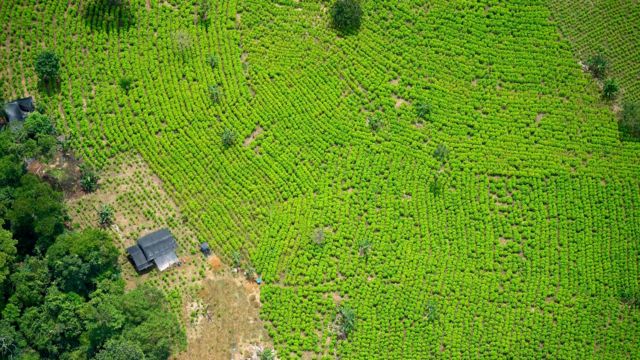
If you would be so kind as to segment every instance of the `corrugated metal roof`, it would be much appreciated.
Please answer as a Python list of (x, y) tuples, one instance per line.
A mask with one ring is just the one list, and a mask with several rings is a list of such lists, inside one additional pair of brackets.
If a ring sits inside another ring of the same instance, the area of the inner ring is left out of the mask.
[(145, 235), (138, 240), (138, 245), (143, 251), (147, 261), (153, 260), (170, 252), (174, 252), (177, 247), (177, 244), (173, 236), (168, 229), (162, 229), (155, 232)]

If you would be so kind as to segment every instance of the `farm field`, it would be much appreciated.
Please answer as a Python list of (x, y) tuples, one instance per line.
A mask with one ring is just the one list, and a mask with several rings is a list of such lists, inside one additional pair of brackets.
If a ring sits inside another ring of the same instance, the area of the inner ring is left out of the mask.
[[(329, 26), (328, 1), (213, 0), (208, 24), (197, 23), (197, 1), (131, 0), (129, 7), (112, 7), (99, 0), (41, 1), (12, 0), (0, 2), (0, 74), (4, 98), (32, 94), (73, 141), (74, 149), (86, 162), (113, 173), (113, 158), (133, 158), (133, 175), (103, 186), (117, 192), (122, 183), (124, 196), (112, 199), (116, 212), (129, 214), (124, 244), (156, 225), (177, 227), (181, 255), (193, 255), (198, 243), (206, 240), (229, 265), (236, 250), (262, 275), (260, 316), (280, 358), (408, 359), (441, 358), (635, 358), (640, 352), (640, 310), (624, 301), (629, 294), (640, 294), (640, 142), (622, 141), (611, 103), (602, 100), (597, 85), (576, 61), (593, 48), (576, 23), (585, 17), (558, 1), (363, 1), (363, 26), (356, 35), (338, 36)], [(606, 44), (625, 96), (637, 99), (638, 31), (634, 28)], [(47, 47), (61, 56), (60, 87), (50, 92), (40, 88), (32, 64), (37, 53)], [(194, 273), (148, 278), (169, 292), (195, 281), (207, 267), (194, 259)], [(339, 306), (353, 308), (356, 326), (345, 340), (338, 337), (333, 326)], [(79, 223), (95, 221), (95, 202), (88, 197), (70, 204)], [(605, 2), (624, 23), (637, 18), (629, 2)], [(226, 128), (236, 133), (237, 141), (226, 149), (220, 140)], [(128, 93), (117, 84), (125, 76), (133, 81)], [(209, 86), (218, 88), (219, 101), (212, 101)], [(430, 111), (418, 117), (420, 104), (429, 104)], [(593, 29), (597, 41), (608, 34)], [(371, 129), (373, 120), (382, 123), (378, 130)], [(154, 175), (164, 191), (155, 190)]]

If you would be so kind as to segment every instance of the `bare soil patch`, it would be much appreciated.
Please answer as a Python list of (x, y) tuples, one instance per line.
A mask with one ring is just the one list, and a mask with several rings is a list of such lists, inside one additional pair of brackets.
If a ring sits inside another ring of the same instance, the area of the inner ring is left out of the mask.
[(177, 359), (248, 359), (255, 358), (257, 352), (263, 349), (272, 347), (272, 342), (259, 317), (260, 302), (258, 289), (240, 276), (227, 272), (204, 282), (203, 287), (194, 303), (186, 309), (191, 313), (186, 315), (190, 320), (187, 325), (189, 344), (187, 351), (178, 355)]
[(246, 148), (247, 147), (260, 135), (264, 132), (264, 129), (259, 125), (257, 125), (256, 129), (246, 138), (244, 139), (243, 144)]
[(398, 96), (394, 94), (392, 97), (395, 102), (395, 108), (397, 109), (403, 106), (404, 105), (409, 105), (410, 103), (409, 101)]

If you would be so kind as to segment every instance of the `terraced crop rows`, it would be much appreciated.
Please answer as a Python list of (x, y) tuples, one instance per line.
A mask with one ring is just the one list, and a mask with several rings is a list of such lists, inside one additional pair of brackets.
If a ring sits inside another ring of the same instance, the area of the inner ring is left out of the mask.
[[(626, 358), (638, 353), (638, 311), (619, 302), (620, 290), (639, 291), (639, 143), (621, 143), (613, 113), (599, 101), (598, 89), (578, 67), (569, 43), (560, 37), (545, 1), (474, 2), (366, 1), (364, 26), (356, 37), (339, 38), (329, 29), (325, 2), (236, 0), (214, 2), (210, 26), (194, 25), (196, 11), (191, 4), (174, 1), (132, 1), (130, 13), (112, 10), (105, 16), (83, 1), (3, 4), (0, 13), (4, 25), (2, 66), (6, 94), (25, 92), (19, 74), (25, 73), (27, 91), (35, 93), (35, 77), (27, 62), (41, 46), (55, 47), (64, 59), (60, 93), (38, 97), (76, 139), (79, 153), (99, 166), (118, 153), (139, 152), (161, 179), (199, 239), (206, 239), (225, 257), (238, 248), (250, 257), (264, 277), (262, 312), (281, 358), (316, 356), (352, 358), (497, 357)], [(331, 328), (337, 304), (349, 304), (357, 314), (356, 329), (346, 341), (338, 340)], [(224, 150), (219, 139), (224, 127), (236, 130), (241, 140), (261, 128), (256, 140)], [(432, 155), (438, 144), (445, 144), (452, 154), (444, 167)], [(414, 107), (422, 102), (432, 105), (430, 120), (420, 121)], [(189, 49), (179, 51), (176, 32), (185, 31), (192, 40)], [(223, 93), (219, 104), (211, 103), (207, 86), (217, 84)], [(383, 119), (383, 129), (372, 133), (366, 119), (375, 115)], [(135, 79), (127, 95), (116, 84), (123, 75)], [(322, 246), (314, 243), (310, 236), (321, 227), (327, 236)], [(357, 246), (364, 239), (372, 244), (370, 255), (362, 257)], [(206, 60), (212, 53), (221, 60), (213, 70)], [(432, 322), (427, 319), (434, 306), (438, 315)]]

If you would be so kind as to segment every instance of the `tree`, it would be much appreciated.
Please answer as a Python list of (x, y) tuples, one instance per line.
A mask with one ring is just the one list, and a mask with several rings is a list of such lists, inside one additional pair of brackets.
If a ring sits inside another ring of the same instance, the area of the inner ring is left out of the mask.
[(145, 360), (145, 356), (139, 343), (121, 338), (115, 338), (108, 341), (102, 350), (95, 356), (94, 360)]
[(383, 120), (379, 114), (375, 114), (369, 118), (368, 121), (369, 126), (372, 131), (377, 131), (382, 128), (383, 124)]
[(14, 237), (18, 242), (18, 252), (23, 255), (31, 253), (35, 246), (39, 251), (44, 252), (59, 234), (63, 233), (66, 216), (61, 192), (54, 191), (48, 183), (42, 181), (34, 175), (26, 174), (21, 179), (19, 187), (15, 189), (15, 198), (7, 215)]
[(208, 20), (211, 7), (211, 3), (210, 0), (201, 0), (198, 9), (198, 17), (200, 22), (206, 24)]
[(221, 137), (223, 145), (226, 148), (230, 147), (235, 144), (236, 140), (236, 135), (234, 131), (228, 128), (225, 128)]
[(633, 102), (624, 102), (620, 120), (620, 125), (623, 131), (625, 131), (632, 136), (640, 137), (640, 104)]
[(338, 312), (336, 316), (336, 322), (338, 329), (339, 337), (343, 339), (347, 338), (350, 333), (355, 329), (355, 313), (351, 307), (345, 306), (341, 306), (338, 308)]
[(445, 145), (443, 144), (439, 144), (434, 152), (434, 157), (439, 161), (442, 163), (446, 162), (449, 156), (449, 151)]
[(124, 77), (120, 79), (118, 83), (120, 87), (124, 92), (128, 94), (129, 91), (133, 82), (133, 79), (129, 77)]
[(337, 0), (332, 7), (330, 13), (331, 13), (332, 23), (333, 27), (343, 34), (348, 34), (356, 32), (361, 27), (362, 9), (359, 0)]
[(63, 354), (77, 348), (80, 343), (80, 336), (84, 330), (83, 323), (81, 317), (84, 301), (77, 293), (63, 293), (53, 285), (47, 291), (44, 303), (38, 306), (28, 308), (18, 322), (20, 331), (31, 346), (42, 354), (46, 354), (50, 358), (61, 358)]
[(208, 89), (209, 89), (209, 94), (210, 98), (213, 103), (219, 103), (221, 99), (221, 92), (218, 86), (216, 85), (210, 85)]
[(99, 177), (95, 171), (90, 167), (83, 164), (80, 169), (81, 172), (80, 185), (83, 191), (90, 193), (96, 191), (98, 186)]
[(213, 54), (210, 54), (207, 60), (209, 65), (212, 69), (212, 70), (216, 68), (219, 62), (219, 59), (217, 55)]
[(324, 244), (325, 238), (325, 234), (324, 229), (321, 227), (315, 229), (312, 235), (312, 241), (317, 245), (321, 246)]
[(55, 135), (55, 128), (50, 118), (47, 116), (37, 112), (32, 113), (25, 119), (23, 128), (26, 134), (30, 138), (36, 138), (40, 135)]
[(20, 348), (21, 336), (11, 324), (4, 320), (0, 320), (0, 359), (17, 359), (20, 353)]
[(40, 80), (47, 84), (54, 80), (58, 78), (59, 74), (60, 62), (58, 57), (53, 51), (46, 50), (38, 54), (35, 61), (35, 70)]
[(164, 360), (168, 359), (172, 352), (176, 352), (186, 347), (186, 338), (184, 333), (181, 329), (180, 324), (175, 314), (169, 310), (158, 312), (154, 312), (142, 323), (134, 328), (126, 329), (123, 333), (123, 339), (139, 343), (146, 359), (151, 360)]
[[(11, 232), (2, 228), (2, 221), (0, 218), (0, 298), (3, 299), (5, 279), (7, 280), (11, 272), (11, 268), (16, 260), (17, 250), (16, 248), (17, 242), (12, 236)], [(0, 300), (0, 306), (3, 301)]]
[(13, 285), (13, 293), (8, 301), (21, 309), (39, 305), (42, 303), (51, 279), (47, 263), (44, 259), (36, 257), (27, 257), (16, 269), (11, 275), (11, 281)]
[(108, 227), (112, 225), (114, 221), (114, 212), (113, 208), (109, 205), (108, 204), (103, 204), (98, 212), (99, 222), (100, 226), (104, 228)]
[(435, 303), (431, 301), (428, 301), (425, 310), (427, 321), (432, 322), (436, 320), (437, 320), (438, 316), (437, 307)]
[(372, 243), (367, 239), (363, 239), (359, 241), (358, 246), (358, 251), (360, 256), (367, 258), (372, 247)]
[(604, 82), (603, 87), (603, 97), (608, 100), (612, 100), (616, 98), (618, 94), (619, 90), (619, 87), (617, 83), (614, 79), (608, 79)]
[(58, 237), (53, 245), (48, 249), (46, 256), (49, 267), (60, 286), (65, 291), (72, 291), (86, 296), (95, 288), (98, 280), (108, 274), (114, 274), (118, 272), (118, 251), (108, 233), (98, 230), (89, 229), (81, 232), (68, 232)]
[(420, 118), (424, 120), (428, 120), (431, 113), (431, 107), (429, 104), (422, 102), (418, 102), (420, 103), (417, 103), (415, 108), (416, 112), (416, 115)]
[(587, 60), (586, 64), (589, 70), (595, 78), (599, 79), (603, 79), (606, 74), (608, 66), (607, 61), (604, 56), (600, 54), (596, 54)]

